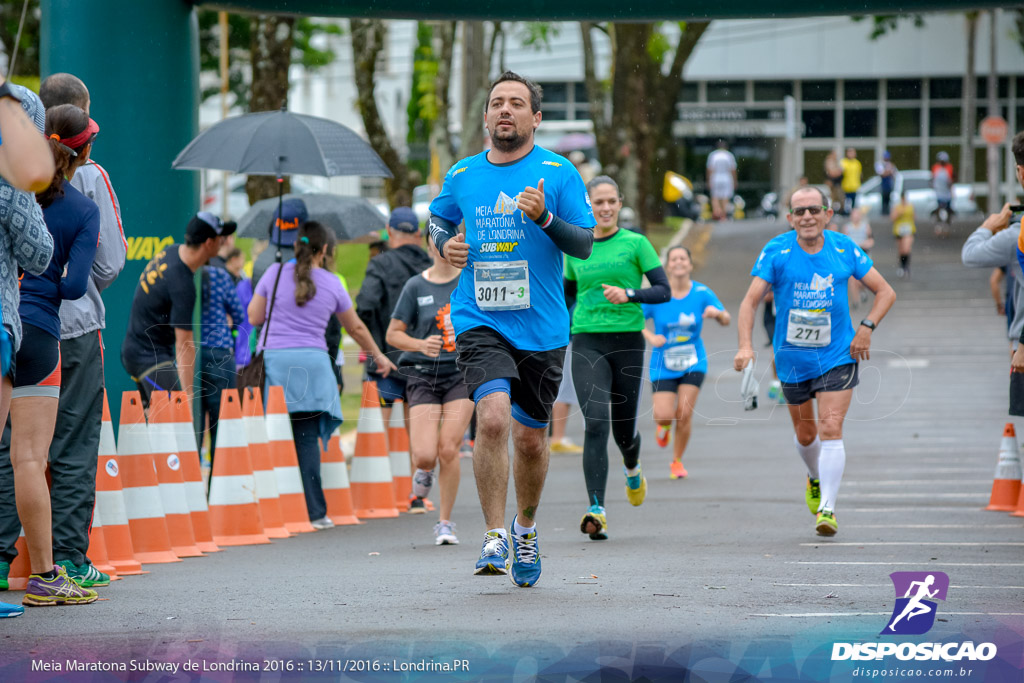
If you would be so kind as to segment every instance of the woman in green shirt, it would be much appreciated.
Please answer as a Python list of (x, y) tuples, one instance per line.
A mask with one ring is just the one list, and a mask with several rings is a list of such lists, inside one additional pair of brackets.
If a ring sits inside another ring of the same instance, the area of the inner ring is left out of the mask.
[[(658, 255), (645, 236), (617, 227), (618, 217), (622, 205), (617, 184), (609, 176), (598, 176), (587, 185), (596, 221), (593, 252), (586, 261), (567, 256), (565, 273), (567, 302), (572, 310), (572, 370), (576, 392), (585, 421), (583, 465), (589, 507), (581, 522), (581, 531), (595, 540), (607, 539), (607, 523), (604, 502), (608, 471), (607, 443), (610, 431), (623, 456), (627, 498), (634, 507), (643, 503), (648, 485), (639, 464), (640, 436), (635, 425), (643, 375), (644, 339), (641, 332), (645, 323), (641, 304), (668, 302), (671, 291)], [(644, 275), (651, 286), (641, 290)]]

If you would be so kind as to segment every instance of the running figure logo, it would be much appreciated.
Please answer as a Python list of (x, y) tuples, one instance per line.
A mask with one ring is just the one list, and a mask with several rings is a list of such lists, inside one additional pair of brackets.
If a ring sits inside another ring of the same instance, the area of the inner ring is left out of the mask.
[(942, 572), (894, 572), (890, 576), (895, 588), (896, 600), (892, 615), (888, 623), (881, 634), (917, 635), (924, 634), (932, 628), (936, 615), (937, 604), (932, 599), (945, 601), (949, 585), (949, 576)]

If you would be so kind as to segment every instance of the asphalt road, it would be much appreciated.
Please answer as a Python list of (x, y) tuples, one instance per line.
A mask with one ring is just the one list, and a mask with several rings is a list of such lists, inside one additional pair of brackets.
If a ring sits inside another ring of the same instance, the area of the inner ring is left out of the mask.
[[(642, 460), (649, 483), (647, 501), (635, 509), (625, 499), (621, 472), (613, 455), (607, 504), (611, 539), (591, 542), (577, 530), (586, 502), (579, 456), (553, 455), (539, 517), (544, 574), (536, 588), (518, 589), (507, 578), (472, 575), (484, 529), (469, 460), (462, 460), (462, 485), (454, 515), (462, 545), (434, 547), (432, 515), (399, 517), (276, 541), (270, 546), (242, 547), (176, 564), (147, 566), (151, 573), (113, 583), (93, 606), (31, 610), (21, 618), (0, 621), (0, 680), (42, 657), (190, 659), (385, 657), (404, 659), (465, 657), (478, 667), (472, 678), (526, 678), (544, 664), (596, 656), (632, 658), (682, 647), (690, 661), (736, 661), (754, 642), (811, 651), (839, 637), (872, 639), (885, 625), (894, 603), (890, 571), (931, 569), (949, 574), (951, 587), (932, 634), (1024, 634), (1024, 519), (982, 510), (988, 499), (1007, 407), (1005, 320), (995, 315), (984, 270), (968, 270), (959, 263), (960, 246), (975, 224), (963, 223), (944, 241), (921, 230), (913, 259), (913, 280), (897, 280), (895, 247), (884, 229), (876, 228), (875, 264), (896, 289), (899, 301), (876, 333), (846, 425), (847, 466), (837, 511), (840, 533), (830, 540), (816, 536), (803, 499), (804, 471), (794, 448), (788, 412), (766, 400), (769, 366), (763, 357), (761, 409), (745, 414), (731, 362), (736, 346), (735, 326), (706, 328), (705, 340), (711, 359), (686, 460), (690, 478), (674, 482), (667, 477), (670, 454), (654, 445), (648, 388), (641, 408)], [(714, 288), (734, 316), (759, 249), (779, 227), (751, 221), (714, 227), (708, 240), (691, 234), (701, 247), (697, 279)], [(570, 436), (583, 442), (579, 415), (570, 420)]]

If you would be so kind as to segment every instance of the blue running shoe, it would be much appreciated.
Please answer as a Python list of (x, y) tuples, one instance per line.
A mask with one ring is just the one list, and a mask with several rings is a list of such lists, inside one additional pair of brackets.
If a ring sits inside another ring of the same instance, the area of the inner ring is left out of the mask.
[(489, 531), (485, 535), (485, 539), (481, 551), (481, 555), (476, 564), (475, 575), (503, 575), (508, 573), (509, 561), (508, 541), (497, 533)]
[[(513, 560), (511, 564), (510, 576), (513, 583), (520, 587), (529, 587), (534, 586), (541, 576), (541, 563), (536, 528), (532, 532), (526, 535), (511, 534)], [(511, 529), (515, 530), (515, 518)]]
[(11, 618), (19, 616), (24, 613), (24, 607), (17, 605), (1, 602), (0, 603), (0, 618)]

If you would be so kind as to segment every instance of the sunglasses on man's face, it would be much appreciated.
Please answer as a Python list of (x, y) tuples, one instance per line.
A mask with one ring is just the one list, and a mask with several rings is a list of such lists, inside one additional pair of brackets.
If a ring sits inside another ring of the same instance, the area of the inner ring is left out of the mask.
[(790, 214), (800, 217), (807, 213), (813, 216), (816, 216), (827, 210), (827, 207), (821, 206), (806, 206), (802, 207), (797, 207), (790, 209)]

